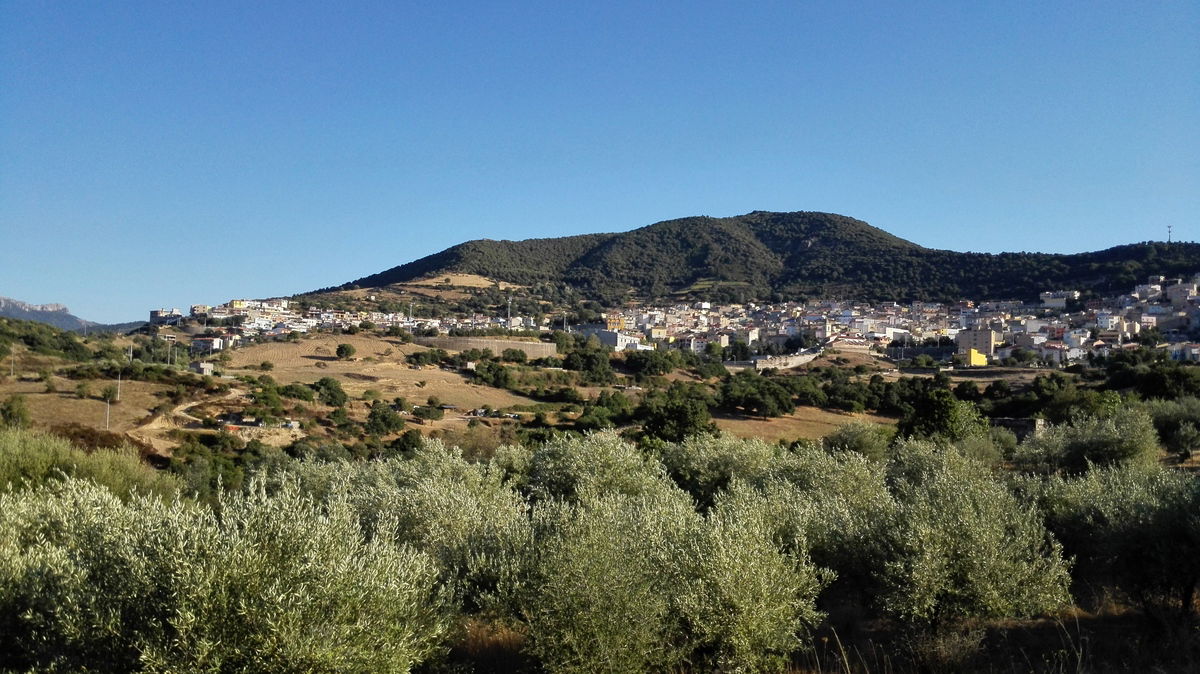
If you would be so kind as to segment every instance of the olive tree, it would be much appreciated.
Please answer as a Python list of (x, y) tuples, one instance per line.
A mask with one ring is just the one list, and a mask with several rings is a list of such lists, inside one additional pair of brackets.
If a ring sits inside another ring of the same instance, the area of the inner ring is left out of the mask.
[(450, 621), (430, 558), (385, 536), (363, 537), (355, 511), (340, 497), (319, 505), (288, 483), (269, 495), (261, 483), (244, 494), (222, 494), (215, 508), (138, 496), (125, 503), (103, 487), (73, 478), (41, 489), (0, 494), (0, 628), (0, 665), (5, 668), (122, 671), (405, 671), (437, 654)]
[(298, 465), (293, 472), (305, 487), (321, 498), (344, 493), (353, 506), (368, 538), (377, 535), (381, 523), (393, 527), (385, 532), (399, 542), (428, 554), (437, 565), (439, 580), (460, 608), (469, 614), (511, 612), (511, 598), (503, 593), (523, 583), (531, 537), (527, 508), (520, 494), (504, 481), (505, 473), (488, 465), (467, 462), (457, 448), (448, 448), (436, 439), (424, 442), (406, 458), (357, 464)]
[(1158, 437), (1152, 419), (1146, 411), (1138, 407), (1125, 407), (1103, 416), (1084, 416), (1073, 419), (1070, 423), (1052, 426), (1041, 433), (1030, 437), (1017, 448), (1015, 458), (1018, 465), (1028, 470), (1050, 472), (1061, 470), (1074, 474), (1082, 473), (1091, 465), (1110, 465), (1127, 462), (1153, 464), (1159, 453)]
[(897, 516), (889, 534), (890, 558), (882, 572), (881, 608), (910, 627), (935, 631), (966, 618), (1018, 617), (1050, 611), (1068, 602), (1068, 565), (1063, 559), (1061, 545), (1047, 532), (1036, 509), (1022, 505), (1006, 487), (994, 479), (986, 467), (950, 448), (919, 441), (902, 444), (889, 469), (897, 504)]
[(751, 671), (781, 669), (803, 644), (803, 635), (821, 618), (813, 603), (823, 580), (806, 558), (781, 553), (765, 530), (738, 519), (697, 514), (686, 494), (675, 488), (639, 495), (595, 494), (577, 503), (552, 502), (536, 507), (534, 518), (539, 553), (534, 580), (523, 610), (530, 632), (530, 651), (551, 671), (659, 671), (682, 668), (700, 671)]
[(559, 436), (536, 448), (528, 459), (528, 493), (533, 501), (542, 501), (552, 499), (577, 500), (589, 494), (611, 492), (634, 495), (659, 491), (671, 486), (661, 465), (643, 454), (638, 448), (610, 431), (581, 436)]
[(1200, 484), (1192, 477), (1154, 465), (1122, 464), (1092, 469), (1082, 476), (1030, 479), (1023, 485), (1044, 511), (1048, 528), (1063, 542), (1066, 552), (1077, 559), (1077, 579), (1089, 584), (1113, 588), (1170, 624), (1193, 616), (1200, 571)]

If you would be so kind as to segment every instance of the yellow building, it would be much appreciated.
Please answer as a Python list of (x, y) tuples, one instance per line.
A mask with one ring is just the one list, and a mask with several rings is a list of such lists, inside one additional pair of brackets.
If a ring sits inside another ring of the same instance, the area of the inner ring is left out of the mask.
[(986, 366), (988, 363), (987, 356), (973, 348), (969, 348), (966, 354), (966, 365), (974, 367), (977, 366)]
[(966, 355), (969, 350), (977, 350), (985, 356), (992, 356), (995, 352), (995, 347), (1000, 338), (999, 334), (987, 328), (966, 330), (958, 332), (955, 339), (959, 354)]

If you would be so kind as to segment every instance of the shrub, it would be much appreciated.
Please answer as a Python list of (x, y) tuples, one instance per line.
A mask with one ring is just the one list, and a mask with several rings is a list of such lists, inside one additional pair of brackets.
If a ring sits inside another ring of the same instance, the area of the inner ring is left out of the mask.
[(0, 495), (0, 529), (11, 534), (0, 539), (0, 638), (0, 666), (13, 668), (177, 671), (244, 670), (271, 672), (302, 671), (406, 671), (434, 655), (449, 626), (444, 604), (434, 585), (436, 572), (428, 557), (381, 536), (368, 540), (361, 535), (356, 514), (341, 497), (319, 506), (288, 484), (269, 497), (260, 486), (243, 495), (223, 495), (216, 513), (194, 505), (137, 497), (124, 505), (110, 491), (83, 481), (71, 480), (47, 488)]
[(1058, 543), (1047, 532), (1036, 509), (1020, 505), (1012, 494), (992, 478), (986, 467), (949, 448), (939, 448), (926, 442), (909, 442), (902, 446), (890, 467), (898, 507), (897, 518), (887, 537), (893, 553), (882, 574), (882, 606), (886, 612), (912, 628), (936, 631), (968, 618), (1017, 617), (1051, 611), (1068, 601), (1068, 568)]
[(864, 421), (856, 420), (838, 427), (831, 433), (823, 438), (824, 445), (831, 451), (853, 451), (876, 461), (886, 461), (888, 449), (895, 432), (884, 426)]
[(1094, 469), (1079, 477), (1054, 477), (1043, 480), (1030, 479), (1023, 484), (1044, 510), (1048, 528), (1063, 542), (1065, 551), (1077, 559), (1077, 579), (1117, 590), (1153, 614), (1166, 607), (1171, 615), (1162, 617), (1169, 624), (1193, 615), (1196, 590), (1200, 577), (1200, 523), (1195, 514), (1200, 508), (1200, 486), (1195, 479), (1154, 465), (1120, 464)]
[(1158, 438), (1150, 416), (1140, 408), (1124, 407), (1106, 417), (1094, 416), (1078, 417), (1068, 424), (1052, 426), (1040, 434), (1032, 436), (1017, 448), (1015, 459), (1020, 466), (1028, 470), (1048, 471), (1063, 470), (1072, 474), (1083, 473), (1091, 464), (1110, 465), (1127, 462), (1150, 464), (1155, 462), (1159, 453)]
[(53, 481), (59, 481), (69, 478), (87, 479), (106, 487), (123, 500), (129, 498), (135, 493), (171, 497), (180, 492), (181, 486), (177, 478), (149, 467), (141, 461), (137, 451), (129, 447), (113, 450), (101, 450), (86, 452), (57, 436), (28, 430), (11, 430), (0, 430), (0, 488), (32, 489)]
[(2, 404), (0, 404), (0, 425), (12, 428), (23, 428), (29, 426), (31, 422), (31, 416), (25, 402), (25, 396), (18, 394), (13, 394)]
[(675, 489), (637, 496), (610, 494), (591, 496), (576, 504), (554, 502), (538, 507), (533, 517), (539, 555), (535, 568), (535, 591), (527, 593), (523, 612), (529, 624), (530, 650), (550, 671), (662, 671), (688, 666), (701, 671), (749, 671), (781, 668), (801, 643), (797, 637), (819, 619), (813, 603), (821, 582), (811, 564), (779, 552), (762, 530), (726, 519), (706, 519), (695, 512), (685, 494)]
[(316, 394), (318, 400), (324, 404), (336, 407), (344, 406), (350, 399), (337, 380), (331, 377), (323, 377), (311, 385)]

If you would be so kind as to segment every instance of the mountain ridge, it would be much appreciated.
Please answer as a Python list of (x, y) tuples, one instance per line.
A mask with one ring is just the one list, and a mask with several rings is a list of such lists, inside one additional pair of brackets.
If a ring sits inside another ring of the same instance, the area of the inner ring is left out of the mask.
[(66, 305), (56, 303), (44, 304), (33, 304), (7, 297), (0, 296), (0, 317), (28, 320), (47, 324), (65, 330), (73, 331), (116, 332), (125, 332), (144, 325), (145, 321), (114, 324), (101, 324), (72, 315)]
[(326, 290), (387, 286), (451, 272), (468, 273), (519, 285), (562, 284), (612, 305), (634, 296), (647, 299), (685, 295), (708, 296), (723, 300), (771, 299), (784, 296), (839, 297), (868, 300), (1034, 299), (1040, 291), (1067, 287), (1104, 292), (1120, 290), (1153, 274), (1190, 276), (1200, 270), (1200, 244), (1147, 242), (1076, 254), (1018, 252), (991, 254), (926, 248), (857, 219), (832, 213), (758, 211), (725, 218), (694, 216), (658, 222), (626, 232), (511, 241), (483, 239), (467, 241), (434, 254)]

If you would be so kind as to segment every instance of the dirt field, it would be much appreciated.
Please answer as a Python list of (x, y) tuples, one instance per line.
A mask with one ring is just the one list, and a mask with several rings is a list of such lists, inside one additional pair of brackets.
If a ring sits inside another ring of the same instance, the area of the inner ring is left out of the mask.
[[(283, 342), (252, 346), (232, 351), (232, 362), (225, 368), (226, 374), (263, 374), (257, 367), (264, 361), (270, 361), (275, 366), (268, 374), (282, 384), (294, 382), (311, 383), (326, 376), (338, 379), (351, 398), (359, 398), (367, 390), (377, 390), (386, 401), (403, 396), (411, 403), (422, 403), (431, 396), (439, 398), (442, 403), (455, 405), (464, 410), (486, 406), (501, 409), (514, 405), (533, 404), (532, 400), (503, 390), (475, 384), (461, 374), (430, 366), (415, 370), (403, 360), (406, 355), (425, 348), (414, 345), (402, 345), (396, 340), (356, 335), (322, 336), (293, 343)], [(338, 361), (334, 354), (339, 343), (351, 344), (357, 350), (353, 360)]]
[[(418, 279), (403, 285), (408, 286), (468, 287), (473, 288), (483, 288), (492, 287), (498, 284), (499, 290), (518, 289), (526, 287), (504, 282), (498, 282), (482, 276), (469, 274), (449, 273)], [(451, 283), (445, 283), (447, 278)]]
[[(407, 355), (425, 349), (413, 344), (401, 344), (399, 340), (363, 335), (319, 335), (293, 342), (277, 342), (246, 347), (229, 352), (230, 362), (218, 367), (227, 375), (264, 375), (260, 366), (265, 360), (273, 365), (267, 373), (282, 385), (293, 382), (310, 383), (327, 376), (338, 379), (352, 400), (348, 410), (352, 418), (364, 420), (369, 407), (363, 400), (365, 391), (374, 390), (386, 401), (401, 396), (411, 404), (423, 404), (430, 396), (455, 407), (440, 421), (408, 424), (424, 434), (467, 433), (468, 411), (486, 406), (501, 410), (515, 406), (536, 405), (536, 401), (505, 390), (474, 384), (468, 375), (431, 366), (416, 369), (404, 362)], [(0, 399), (15, 393), (24, 394), (35, 425), (45, 427), (74, 423), (104, 429), (105, 404), (95, 397), (110, 381), (91, 381), (91, 399), (79, 399), (75, 392), (77, 382), (55, 377), (56, 393), (45, 393), (45, 383), (33, 380), (37, 372), (63, 365), (61, 360), (20, 351), (17, 355), (16, 375), (0, 385)], [(194, 412), (209, 414), (241, 407), (239, 389), (223, 397), (180, 405), (168, 413), (150, 420), (151, 411), (162, 403), (163, 385), (127, 381), (122, 384), (122, 402), (110, 408), (109, 429), (126, 433), (167, 453), (173, 444), (166, 436), (174, 428), (199, 428), (199, 420), (190, 413), (195, 405), (217, 405)], [(821, 437), (856, 418), (893, 426), (896, 420), (864, 414), (854, 415), (801, 406), (793, 415), (769, 420), (721, 417), (715, 419), (720, 429), (741, 437), (761, 437), (771, 440)], [(976, 381), (981, 387), (996, 379), (1025, 383), (1046, 370), (994, 368), (950, 372), (952, 379)], [(852, 349), (841, 349), (818, 362), (845, 357), (851, 366), (861, 363), (886, 368), (883, 375), (890, 379), (921, 374), (888, 371), (891, 364), (871, 354)], [(245, 429), (245, 433), (272, 444), (286, 444), (296, 439), (299, 433), (277, 429)], [(337, 360), (335, 353), (340, 343), (352, 344), (357, 352), (351, 360)], [(581, 389), (585, 397), (597, 396), (601, 389)], [(667, 378), (692, 379), (676, 372)]]
[[(116, 380), (93, 380), (89, 383), (92, 398), (80, 399), (75, 392), (78, 382), (58, 377), (52, 377), (58, 392), (54, 393), (45, 392), (46, 384), (40, 381), (25, 382), (10, 380), (0, 385), (0, 400), (14, 394), (24, 395), (34, 426), (45, 427), (75, 423), (100, 429), (105, 429), (105, 403), (97, 398), (101, 390), (110, 384), (117, 384)], [(126, 432), (138, 426), (163, 399), (154, 395), (168, 388), (162, 385), (133, 381), (126, 381), (121, 383), (121, 401), (111, 406), (109, 412), (109, 429), (116, 432)]]
[(864, 347), (838, 345), (827, 350), (814, 360), (799, 369), (807, 369), (821, 367), (843, 367), (852, 368), (858, 365), (864, 365), (873, 370), (877, 368), (888, 369), (895, 366), (891, 362), (879, 355), (871, 352)]
[(833, 412), (811, 407), (799, 407), (795, 413), (787, 416), (771, 419), (749, 419), (738, 417), (713, 417), (721, 430), (743, 438), (759, 437), (772, 441), (778, 440), (817, 439), (830, 433), (838, 427), (856, 420), (864, 420), (883, 425), (893, 426), (897, 423), (895, 419), (862, 413), (856, 414)]
[[(990, 368), (968, 368), (944, 371), (953, 383), (968, 381), (974, 382), (982, 389), (994, 381), (1003, 380), (1014, 386), (1021, 386), (1031, 383), (1038, 375), (1046, 375), (1054, 370), (1030, 368)], [(880, 373), (885, 380), (894, 381), (902, 378), (933, 377), (932, 371), (914, 371), (886, 370)]]

